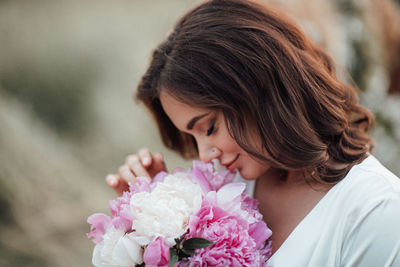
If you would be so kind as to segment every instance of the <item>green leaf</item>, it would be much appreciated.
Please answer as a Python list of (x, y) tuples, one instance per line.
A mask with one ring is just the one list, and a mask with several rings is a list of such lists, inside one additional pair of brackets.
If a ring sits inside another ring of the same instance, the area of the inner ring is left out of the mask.
[(179, 260), (178, 253), (177, 249), (176, 249), (172, 247), (173, 248), (170, 248), (169, 266), (169, 267), (173, 267), (178, 261)]
[(195, 255), (196, 254), (194, 250), (192, 249), (193, 250), (187, 249), (182, 249), (181, 251), (185, 254), (191, 256), (191, 255)]
[(183, 249), (186, 250), (192, 250), (202, 248), (206, 248), (215, 244), (215, 243), (203, 238), (190, 238), (183, 243)]

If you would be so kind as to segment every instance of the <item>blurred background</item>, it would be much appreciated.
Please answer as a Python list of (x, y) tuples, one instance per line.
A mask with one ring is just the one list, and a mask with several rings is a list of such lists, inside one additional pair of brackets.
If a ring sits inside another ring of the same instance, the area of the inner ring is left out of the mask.
[[(0, 266), (46, 266), (91, 266), (92, 242), (84, 235), (90, 229), (85, 219), (94, 212), (108, 213), (108, 200), (117, 197), (106, 185), (103, 178), (109, 173), (115, 173), (127, 155), (143, 147), (163, 152), (169, 169), (190, 166), (175, 154), (166, 150), (162, 145), (156, 129), (143, 107), (135, 104), (132, 97), (138, 81), (148, 65), (152, 49), (161, 41), (180, 15), (199, 1), (189, 0), (129, 0), (122, 1), (0, 0)], [(270, 0), (265, 1), (291, 16), (313, 40), (323, 46), (339, 65), (349, 71), (360, 90), (360, 101), (376, 115), (376, 124), (372, 132), (376, 142), (375, 155), (396, 174), (400, 176), (400, 21), (399, 0)]]

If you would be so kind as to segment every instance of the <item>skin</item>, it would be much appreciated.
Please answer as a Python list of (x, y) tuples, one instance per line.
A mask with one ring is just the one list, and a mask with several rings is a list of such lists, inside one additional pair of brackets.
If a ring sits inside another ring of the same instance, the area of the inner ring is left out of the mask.
[[(236, 141), (229, 135), (223, 116), (220, 112), (213, 110), (191, 106), (181, 102), (166, 93), (161, 92), (160, 98), (164, 111), (179, 130), (194, 136), (198, 145), (199, 157), (202, 161), (208, 162), (214, 159), (218, 159), (220, 163), (232, 170), (237, 169), (243, 178), (256, 181), (254, 196), (259, 202), (259, 209), (268, 225), (272, 229), (273, 253), (277, 250), (300, 222), (324, 196), (331, 187), (330, 185), (312, 185), (305, 183), (301, 171), (290, 171), (283, 177), (282, 172), (254, 159), (238, 145)], [(119, 194), (128, 189), (127, 182), (134, 182), (137, 176), (145, 176), (151, 178), (160, 171), (167, 170), (161, 153), (152, 154), (148, 149), (144, 148), (136, 154), (127, 156), (125, 164), (121, 166), (117, 174), (111, 174), (106, 177), (106, 182)]]
[[(218, 159), (221, 164), (227, 167), (231, 170), (238, 169), (241, 175), (245, 178), (251, 180), (255, 180), (269, 169), (270, 167), (264, 163), (255, 160), (248, 155), (236, 142), (229, 134), (221, 112), (191, 106), (184, 103), (180, 102), (171, 96), (162, 92), (160, 98), (164, 110), (173, 123), (180, 131), (185, 132), (193, 136), (196, 140), (199, 153), (199, 158), (203, 161), (208, 162), (214, 159)], [(201, 117), (201, 119), (197, 120), (192, 129), (187, 129), (187, 123), (194, 117)]]
[(106, 183), (116, 191), (118, 195), (122, 195), (123, 192), (129, 190), (128, 182), (136, 182), (136, 177), (141, 176), (148, 177), (150, 181), (150, 179), (155, 176), (158, 172), (163, 171), (167, 171), (163, 157), (163, 155), (159, 152), (153, 155), (147, 148), (141, 148), (137, 154), (128, 155), (126, 158), (125, 163), (121, 166), (116, 174), (110, 174), (106, 176)]

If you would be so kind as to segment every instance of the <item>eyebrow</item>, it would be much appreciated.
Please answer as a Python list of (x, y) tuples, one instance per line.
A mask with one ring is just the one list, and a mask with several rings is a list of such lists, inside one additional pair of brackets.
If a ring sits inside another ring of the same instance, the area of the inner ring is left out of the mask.
[(210, 112), (208, 113), (197, 116), (193, 118), (188, 122), (187, 127), (186, 125), (187, 130), (192, 130), (196, 122), (202, 118), (210, 114)]

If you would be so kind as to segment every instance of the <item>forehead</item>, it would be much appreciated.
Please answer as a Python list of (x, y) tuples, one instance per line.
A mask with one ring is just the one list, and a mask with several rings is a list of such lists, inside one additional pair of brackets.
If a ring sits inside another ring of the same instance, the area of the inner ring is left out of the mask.
[(160, 96), (160, 101), (162, 106), (164, 110), (168, 116), (178, 129), (183, 130), (186, 128), (186, 125), (193, 117), (209, 113), (212, 111), (211, 109), (201, 108), (189, 105), (178, 100), (169, 94), (161, 91)]

